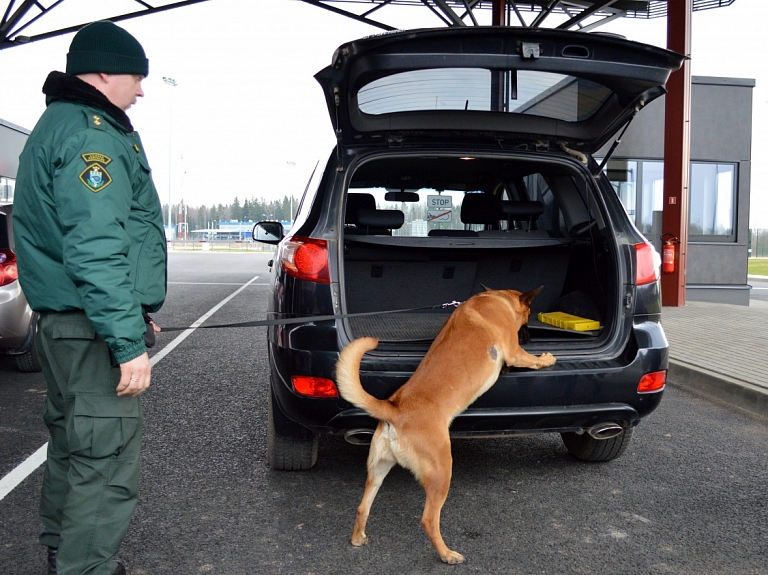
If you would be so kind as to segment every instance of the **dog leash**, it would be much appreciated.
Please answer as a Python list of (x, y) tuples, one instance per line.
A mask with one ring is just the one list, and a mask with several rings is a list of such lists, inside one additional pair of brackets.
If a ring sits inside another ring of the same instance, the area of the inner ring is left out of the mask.
[[(434, 309), (440, 308), (445, 309), (449, 307), (457, 307), (464, 302), (454, 301), (436, 305), (402, 309), (381, 311), (339, 314), (302, 316), (287, 318), (260, 320), (222, 324), (181, 327), (165, 327), (161, 326), (161, 332), (166, 332), (185, 331), (191, 329), (213, 329), (259, 327), (295, 324), (358, 317), (393, 314)], [(277, 314), (277, 312), (267, 312), (273, 314)]]

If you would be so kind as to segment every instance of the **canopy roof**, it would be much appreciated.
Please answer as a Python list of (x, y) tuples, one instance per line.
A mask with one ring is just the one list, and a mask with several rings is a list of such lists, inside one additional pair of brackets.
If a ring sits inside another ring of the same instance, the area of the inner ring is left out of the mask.
[[(562, 29), (579, 29), (585, 31), (595, 28), (617, 18), (625, 17), (636, 18), (654, 18), (667, 16), (667, 0), (530, 0), (526, 1), (518, 0), (299, 0), (305, 3), (326, 9), (385, 30), (397, 29), (384, 21), (393, 7), (409, 6), (429, 9), (447, 26), (477, 25), (480, 12), (492, 10), (494, 5), (504, 6), (506, 24), (529, 27), (544, 27), (545, 21), (551, 15), (566, 15), (566, 21), (552, 27)], [(693, 0), (693, 11), (722, 7), (732, 4), (736, 0)]]
[[(430, 10), (447, 26), (477, 25), (481, 11), (491, 11), (495, 5), (504, 7), (507, 24), (531, 27), (543, 27), (548, 17), (554, 15), (567, 16), (566, 21), (558, 24), (555, 28), (589, 30), (619, 17), (644, 18), (664, 17), (667, 13), (667, 0), (469, 0), (298, 0), (386, 30), (395, 30), (395, 26), (386, 22), (391, 8), (406, 6)], [(0, 20), (0, 50), (73, 32), (95, 19), (124, 20), (186, 6), (207, 0), (112, 0), (108, 3), (101, 0), (92, 3), (93, 9), (82, 9), (82, 17), (74, 16), (70, 25), (60, 28), (45, 25), (52, 20), (45, 17), (54, 9), (58, 15), (70, 4), (70, 0), (0, 0), (0, 5), (8, 2)], [(693, 0), (693, 11), (728, 6), (736, 0)]]

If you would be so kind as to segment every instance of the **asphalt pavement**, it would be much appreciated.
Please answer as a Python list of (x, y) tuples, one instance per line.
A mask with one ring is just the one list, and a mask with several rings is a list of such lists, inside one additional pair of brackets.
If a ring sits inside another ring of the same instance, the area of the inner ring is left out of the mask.
[[(669, 383), (723, 401), (757, 415), (768, 417), (768, 360), (765, 355), (768, 348), (768, 301), (752, 298), (749, 306), (693, 301), (687, 301), (683, 307), (662, 307), (662, 323), (670, 345)], [(750, 281), (767, 282), (768, 277), (750, 276)]]

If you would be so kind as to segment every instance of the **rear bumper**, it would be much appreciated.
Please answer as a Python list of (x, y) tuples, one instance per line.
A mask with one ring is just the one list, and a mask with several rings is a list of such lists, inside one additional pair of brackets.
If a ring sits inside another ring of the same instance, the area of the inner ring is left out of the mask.
[[(451, 437), (477, 438), (548, 432), (582, 432), (596, 425), (608, 422), (616, 423), (625, 428), (636, 426), (642, 416), (631, 406), (623, 404), (597, 404), (562, 407), (556, 407), (488, 409), (470, 408), (458, 416), (453, 422), (450, 429)], [(342, 412), (332, 420), (331, 429), (374, 429), (378, 422), (359, 409), (353, 409)], [(656, 393), (656, 397), (660, 401), (662, 393)]]
[[(488, 436), (548, 432), (583, 431), (599, 423), (613, 422), (625, 427), (632, 427), (658, 407), (664, 390), (652, 393), (637, 393), (637, 385), (646, 373), (668, 369), (668, 345), (660, 324), (653, 320), (641, 320), (634, 323), (633, 341), (644, 346), (635, 349), (630, 360), (559, 361), (554, 366), (540, 370), (519, 370), (502, 375), (493, 387), (453, 421), (450, 432), (454, 436)], [(287, 418), (316, 433), (341, 433), (349, 429), (376, 427), (376, 421), (365, 413), (342, 399), (318, 399), (301, 396), (294, 392), (290, 380), (292, 374), (313, 375), (333, 379), (338, 352), (298, 350), (279, 346), (270, 341), (270, 361), (276, 405)], [(363, 386), (373, 395), (382, 399), (386, 398), (407, 381), (414, 369), (412, 360), (392, 356), (388, 362), (379, 354), (363, 360), (360, 373)]]

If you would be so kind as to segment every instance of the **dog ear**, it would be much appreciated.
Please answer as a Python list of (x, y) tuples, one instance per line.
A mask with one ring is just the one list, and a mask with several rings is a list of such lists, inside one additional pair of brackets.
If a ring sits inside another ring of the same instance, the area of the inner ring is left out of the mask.
[(480, 284), (482, 288), (486, 291), (494, 291), (493, 289), (488, 287), (483, 284)]
[(543, 285), (536, 289), (523, 294), (520, 297), (520, 301), (524, 304), (530, 307), (532, 301), (535, 296), (542, 290), (544, 286)]

